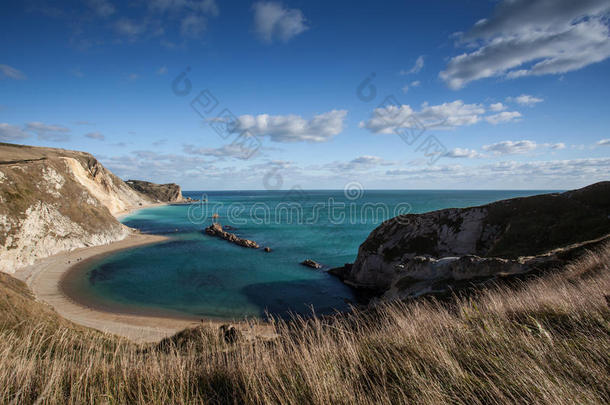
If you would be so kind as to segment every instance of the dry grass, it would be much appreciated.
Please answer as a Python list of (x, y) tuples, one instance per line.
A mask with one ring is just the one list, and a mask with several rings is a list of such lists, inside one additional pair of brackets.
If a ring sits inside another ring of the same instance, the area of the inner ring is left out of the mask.
[(610, 311), (607, 301), (610, 290), (610, 245), (601, 251), (587, 256), (559, 272), (511, 287), (499, 287), (483, 291), (476, 297), (456, 299), (451, 303), (428, 300), (382, 306), (373, 311), (338, 316), (332, 319), (296, 320), (288, 323), (278, 322), (275, 326), (280, 337), (273, 342), (255, 341), (226, 344), (215, 330), (201, 327), (156, 346), (139, 346), (118, 338), (75, 327), (32, 301), (22, 286), (4, 277), (0, 285), (0, 403), (280, 403), (284, 404), (421, 403), (549, 403), (610, 403)]

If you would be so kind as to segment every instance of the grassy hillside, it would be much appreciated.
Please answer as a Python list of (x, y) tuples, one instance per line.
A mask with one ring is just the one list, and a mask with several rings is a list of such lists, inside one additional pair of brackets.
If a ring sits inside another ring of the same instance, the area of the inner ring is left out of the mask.
[(25, 285), (0, 273), (0, 403), (247, 403), (431, 403), (610, 403), (610, 270), (610, 245), (600, 251), (589, 255), (558, 272), (515, 285), (487, 289), (473, 296), (442, 303), (430, 299), (383, 306), (372, 312), (360, 312), (328, 319), (299, 320), (275, 325), (279, 337), (272, 342), (239, 340), (234, 344), (225, 343), (218, 331), (203, 327), (185, 332), (158, 345), (140, 346), (124, 340), (75, 326), (59, 318), (50, 309), (34, 302)]

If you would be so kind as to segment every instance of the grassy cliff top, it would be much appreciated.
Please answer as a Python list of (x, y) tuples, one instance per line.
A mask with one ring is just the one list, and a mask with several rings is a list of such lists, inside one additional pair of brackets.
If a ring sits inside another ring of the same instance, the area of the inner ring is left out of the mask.
[(6, 164), (19, 163), (24, 161), (41, 160), (56, 157), (88, 158), (93, 156), (89, 153), (56, 148), (42, 147), (38, 147), (23, 145), (4, 143), (0, 143), (0, 164)]
[[(450, 249), (439, 243), (448, 229), (458, 239), (464, 237), (463, 221), (471, 214), (481, 213), (480, 226), (470, 230), (477, 242), (467, 254), (489, 257), (515, 258), (543, 254), (551, 250), (603, 237), (610, 233), (610, 181), (593, 184), (580, 189), (559, 193), (544, 194), (503, 200), (476, 207), (444, 209), (420, 214), (408, 214), (400, 217), (400, 221), (388, 220), (373, 230), (360, 249), (362, 254), (375, 254), (381, 246), (392, 240), (398, 241), (390, 248), (386, 248), (384, 253), (389, 260), (400, 258), (404, 253), (409, 253), (441, 257), (440, 248)], [(445, 256), (455, 254), (451, 252)]]

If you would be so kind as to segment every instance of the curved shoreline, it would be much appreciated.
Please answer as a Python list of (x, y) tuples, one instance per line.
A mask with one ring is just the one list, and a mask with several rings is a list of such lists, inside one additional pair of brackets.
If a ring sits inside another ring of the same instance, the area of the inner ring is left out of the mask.
[[(269, 324), (259, 322), (255, 323), (207, 318), (202, 319), (187, 318), (178, 314), (165, 314), (160, 310), (143, 311), (139, 314), (129, 310), (103, 308), (85, 300), (79, 302), (65, 293), (62, 284), (65, 278), (69, 277), (71, 272), (81, 271), (82, 267), (93, 261), (113, 253), (132, 248), (164, 242), (171, 239), (165, 236), (150, 234), (142, 234), (134, 229), (125, 239), (105, 245), (85, 247), (59, 253), (55, 255), (39, 259), (34, 264), (18, 269), (12, 276), (26, 283), (32, 292), (36, 300), (51, 306), (60, 316), (76, 324), (108, 333), (124, 337), (137, 343), (149, 343), (158, 342), (164, 338), (169, 337), (186, 328), (204, 324), (215, 328), (227, 322), (236, 324), (246, 336), (255, 336), (267, 339), (273, 338), (276, 334)], [(139, 210), (168, 204), (164, 202), (143, 207), (137, 207), (115, 215), (119, 220)]]
[(241, 322), (237, 319), (190, 315), (182, 312), (159, 308), (151, 308), (134, 305), (124, 304), (101, 298), (95, 297), (88, 288), (81, 283), (90, 283), (82, 277), (97, 262), (108, 256), (125, 250), (129, 250), (137, 247), (166, 242), (172, 239), (168, 237), (149, 234), (140, 236), (157, 237), (161, 240), (150, 242), (122, 247), (81, 259), (69, 267), (61, 276), (58, 283), (59, 292), (72, 302), (77, 305), (105, 313), (159, 319), (165, 319), (195, 323), (199, 323), (204, 319), (212, 324), (235, 323)]
[[(59, 315), (75, 323), (105, 332), (122, 336), (139, 343), (158, 341), (187, 327), (199, 324), (191, 320), (109, 312), (82, 305), (72, 300), (61, 291), (61, 279), (72, 269), (86, 260), (122, 250), (161, 242), (169, 239), (163, 236), (133, 233), (123, 240), (105, 245), (82, 248), (41, 259), (34, 264), (23, 268), (17, 271), (14, 276), (27, 284), (35, 295), (36, 299), (52, 306)], [(218, 323), (210, 320), (210, 324)]]

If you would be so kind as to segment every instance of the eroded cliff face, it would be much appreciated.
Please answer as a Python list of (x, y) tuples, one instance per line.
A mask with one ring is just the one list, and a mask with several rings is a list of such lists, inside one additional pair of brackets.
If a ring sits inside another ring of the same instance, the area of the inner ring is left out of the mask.
[(0, 271), (12, 273), (20, 267), (31, 264), (37, 259), (75, 248), (104, 244), (124, 239), (131, 230), (119, 223), (114, 216), (131, 209), (150, 204), (151, 200), (135, 191), (105, 168), (91, 154), (48, 148), (40, 148), (0, 143)]
[(174, 183), (164, 184), (157, 184), (149, 182), (137, 180), (127, 180), (126, 184), (133, 189), (142, 194), (158, 202), (174, 203), (185, 201), (182, 195), (180, 186)]
[(610, 239), (610, 182), (602, 182), (574, 191), (505, 200), (479, 207), (440, 210), (423, 214), (404, 215), (385, 222), (373, 231), (361, 246), (354, 264), (334, 271), (350, 285), (373, 289), (387, 299), (406, 298), (432, 292), (442, 292), (465, 283), (559, 266), (579, 252)]

